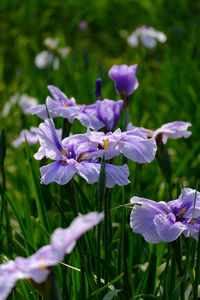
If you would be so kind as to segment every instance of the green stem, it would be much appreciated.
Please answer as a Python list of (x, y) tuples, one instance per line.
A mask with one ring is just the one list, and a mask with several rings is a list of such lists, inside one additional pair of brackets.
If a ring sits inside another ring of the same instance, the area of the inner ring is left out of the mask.
[(179, 273), (180, 281), (180, 292), (181, 300), (184, 300), (184, 293), (185, 283), (183, 271), (182, 264), (182, 249), (181, 240), (179, 237), (178, 239), (174, 241), (171, 243), (173, 251), (174, 251), (174, 255), (177, 263)]
[(71, 125), (68, 121), (67, 119), (63, 119), (62, 135), (62, 139), (64, 139), (64, 138), (69, 136), (70, 130), (71, 129)]
[(198, 299), (198, 290), (199, 276), (200, 260), (200, 231), (199, 233), (197, 247), (197, 258), (196, 263), (195, 274), (194, 289), (193, 288), (194, 292), (194, 300)]

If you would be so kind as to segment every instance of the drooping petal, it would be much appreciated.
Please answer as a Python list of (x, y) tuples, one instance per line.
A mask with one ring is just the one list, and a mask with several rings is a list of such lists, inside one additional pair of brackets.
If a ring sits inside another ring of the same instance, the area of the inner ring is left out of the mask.
[(179, 121), (175, 121), (173, 122), (167, 123), (163, 125), (154, 132), (154, 138), (155, 138), (160, 134), (162, 134), (162, 140), (164, 144), (165, 144), (168, 138), (177, 139), (184, 137), (184, 138), (188, 138), (191, 134), (191, 132), (186, 130), (188, 130), (188, 127), (192, 126), (191, 125), (191, 123), (187, 122)]
[(96, 107), (95, 110), (95, 114), (90, 110), (86, 107), (85, 107), (83, 111), (80, 110), (75, 117), (77, 119), (81, 122), (81, 124), (88, 128), (95, 129), (93, 130), (98, 130), (104, 127), (105, 126), (103, 122), (97, 118), (96, 111)]
[(85, 161), (83, 161), (81, 162), (76, 164), (76, 169), (78, 174), (82, 177), (90, 184), (91, 184), (98, 181), (100, 170), (101, 165), (98, 163), (89, 162)]
[[(162, 241), (162, 240), (158, 234), (156, 228), (155, 229), (154, 219), (156, 215), (157, 215), (159, 211), (161, 213), (160, 209), (153, 205), (149, 205), (145, 203), (142, 206), (136, 205), (133, 207), (130, 218), (130, 226), (133, 232), (141, 234), (147, 242), (152, 243), (158, 243)], [(140, 200), (143, 200), (143, 198), (135, 197), (133, 197), (131, 203), (136, 200), (136, 204)], [(133, 198), (137, 198), (138, 199), (133, 200)]]
[(0, 299), (2, 300), (7, 298), (7, 297), (10, 293), (12, 289), (15, 285), (18, 279), (18, 276), (16, 268), (15, 263), (14, 261), (7, 261), (9, 262), (0, 265)]
[(69, 182), (73, 177), (76, 173), (76, 170), (73, 164), (68, 164), (64, 162), (62, 164), (62, 161), (57, 161), (55, 162), (50, 164), (46, 166), (41, 167), (40, 169), (41, 179), (41, 183), (48, 184), (52, 182), (55, 182), (59, 184), (63, 185)]
[(79, 107), (74, 105), (75, 106), (68, 106), (61, 103), (62, 102), (52, 100), (50, 97), (47, 97), (46, 102), (49, 113), (52, 117), (52, 113), (54, 117), (62, 117), (68, 119), (69, 122), (72, 124), (77, 114), (80, 110), (80, 108)]
[(150, 139), (138, 137), (139, 136), (128, 136), (123, 140), (121, 140), (117, 149), (119, 148), (119, 149), (123, 154), (123, 155), (129, 159), (130, 159), (139, 163), (151, 162), (155, 157), (156, 152), (157, 148), (156, 144), (155, 139), (151, 138)]
[(48, 117), (45, 104), (40, 104), (42, 105), (39, 105), (31, 107), (25, 111), (25, 114), (29, 114), (36, 115), (42, 119), (47, 119)]
[(177, 221), (173, 221), (169, 214), (167, 215), (161, 214), (157, 214), (159, 215), (156, 215), (153, 222), (154, 222), (156, 230), (161, 240), (165, 241), (166, 242), (171, 242), (177, 239), (183, 231), (187, 229), (187, 226), (185, 225), (181, 222)]
[(128, 178), (129, 176), (130, 175), (128, 166), (126, 164), (122, 166), (117, 166), (110, 164), (105, 163), (106, 173), (106, 187), (111, 188), (116, 184), (121, 186), (129, 184), (130, 182)]
[(15, 139), (13, 142), (14, 147), (17, 148), (23, 143), (25, 142), (25, 136), (27, 141), (27, 142), (29, 145), (33, 145), (37, 143), (39, 140), (37, 133), (38, 132), (38, 128), (35, 127), (31, 127), (29, 132), (27, 129), (21, 131), (19, 138)]
[(104, 214), (103, 213), (91, 212), (86, 215), (80, 216), (77, 217), (71, 224), (69, 228), (65, 229), (59, 228), (54, 231), (51, 238), (51, 244), (53, 247), (61, 252), (67, 253), (71, 253), (75, 245), (78, 238), (84, 233), (103, 220), (104, 216)]

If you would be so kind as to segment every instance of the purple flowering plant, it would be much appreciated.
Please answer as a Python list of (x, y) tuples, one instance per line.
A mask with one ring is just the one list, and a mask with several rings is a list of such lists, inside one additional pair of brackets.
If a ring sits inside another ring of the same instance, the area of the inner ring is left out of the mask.
[(5, 299), (9, 294), (16, 283), (20, 279), (32, 279), (35, 283), (40, 283), (44, 282), (52, 271), (51, 271), (50, 267), (56, 265), (64, 259), (65, 254), (71, 253), (76, 243), (80, 236), (103, 220), (104, 216), (103, 213), (92, 212), (85, 215), (79, 216), (73, 221), (69, 227), (65, 229), (61, 228), (56, 229), (51, 236), (51, 243), (41, 248), (35, 253), (27, 258), (18, 257), (13, 261), (8, 261), (5, 263), (0, 265), (0, 299)]
[[(183, 188), (178, 199), (169, 201), (176, 190), (172, 177), (169, 156), (165, 145), (168, 139), (188, 138), (192, 133), (187, 129), (192, 125), (188, 122), (178, 121), (165, 124), (153, 131), (142, 127), (135, 127), (130, 123), (127, 128), (130, 97), (138, 87), (139, 83), (136, 76), (137, 64), (131, 66), (125, 65), (114, 65), (109, 71), (108, 76), (114, 80), (116, 90), (122, 100), (115, 101), (102, 97), (102, 85), (101, 78), (96, 79), (95, 101), (89, 105), (77, 104), (74, 98), (68, 98), (57, 86), (49, 85), (48, 89), (51, 95), (46, 98), (46, 103), (30, 107), (25, 113), (36, 115), (44, 120), (38, 127), (22, 130), (18, 139), (12, 142), (16, 149), (26, 140), (29, 145), (40, 143), (38, 151), (33, 155), (31, 148), (26, 147), (26, 153), (30, 169), (26, 168), (26, 160), (24, 170), (16, 180), (18, 184), (21, 177), (27, 183), (16, 195), (16, 199), (11, 199), (5, 181), (7, 174), (4, 170), (6, 146), (4, 134), (0, 134), (0, 170), (3, 176), (0, 180), (0, 193), (2, 200), (0, 214), (3, 220), (0, 229), (0, 241), (3, 241), (0, 270), (0, 299), (5, 299), (20, 279), (26, 279), (41, 293), (42, 297), (47, 295), (56, 300), (61, 298), (51, 280), (57, 283), (64, 299), (110, 298), (120, 292), (123, 299), (138, 297), (161, 297), (167, 294), (166, 287), (170, 284), (169, 299), (174, 291), (183, 300), (185, 295), (184, 290), (189, 276), (194, 276), (191, 280), (193, 289), (198, 291), (198, 271), (196, 266), (200, 263), (200, 254), (191, 248), (199, 236), (200, 222), (200, 193), (193, 189)], [(146, 246), (139, 251), (142, 242), (140, 238), (132, 234), (127, 222), (126, 208), (130, 193), (149, 192), (150, 188), (159, 202), (134, 196), (131, 200), (130, 226), (133, 232), (142, 235), (147, 242), (157, 245)], [(85, 232), (100, 222), (105, 217), (105, 221), (84, 239), (79, 241), (78, 246), (63, 264), (72, 270), (58, 268), (53, 272), (52, 267), (64, 260), (66, 253), (71, 253), (79, 237)], [(162, 246), (161, 242), (179, 245), (174, 250), (180, 277), (173, 276), (174, 282), (178, 283), (178, 289), (168, 278), (175, 270), (168, 245)], [(184, 274), (184, 258), (188, 242), (190, 247), (193, 262), (190, 274)], [(156, 164), (152, 168), (151, 163), (156, 156), (168, 183), (167, 189), (156, 175)], [(100, 211), (77, 217), (68, 228), (64, 229), (72, 212), (75, 216), (94, 210)], [(71, 126), (77, 118), (83, 126), (81, 133), (76, 131), (76, 124)], [(50, 244), (43, 246), (52, 228), (57, 228), (51, 236)], [(166, 272), (165, 280), (155, 278), (158, 272)], [(124, 123), (121, 129), (120, 114), (124, 113)], [(21, 286), (29, 292), (28, 288), (22, 284), (17, 285), (17, 294)], [(23, 163), (19, 155), (18, 165), (23, 169)], [(16, 168), (10, 168), (12, 174), (7, 176), (15, 176)], [(164, 271), (157, 270), (161, 261)], [(170, 196), (169, 200), (166, 191), (169, 187)], [(5, 239), (9, 249), (5, 250)], [(31, 289), (34, 299), (38, 298)], [(57, 128), (63, 122), (62, 130)], [(146, 271), (141, 263), (148, 266)], [(8, 164), (11, 155), (8, 151)], [(150, 178), (151, 187), (147, 185)], [(156, 195), (158, 183), (160, 187)], [(7, 219), (11, 214), (11, 222)], [(79, 276), (72, 272), (80, 272)], [(146, 166), (137, 165), (147, 163)], [(195, 239), (186, 239), (191, 236)], [(30, 218), (30, 213), (35, 216)]]

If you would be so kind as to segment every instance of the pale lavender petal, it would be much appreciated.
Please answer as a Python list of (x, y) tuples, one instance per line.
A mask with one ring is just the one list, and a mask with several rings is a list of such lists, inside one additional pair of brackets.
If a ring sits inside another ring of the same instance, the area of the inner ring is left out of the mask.
[(62, 164), (62, 161), (57, 161), (55, 162), (50, 164), (46, 166), (44, 166), (40, 168), (41, 179), (41, 183), (48, 184), (52, 182), (55, 182), (59, 184), (63, 185), (69, 182), (73, 177), (76, 173), (76, 170), (73, 164), (70, 164), (70, 165), (64, 162)]
[(137, 233), (142, 235), (147, 242), (152, 243), (158, 243), (162, 241), (162, 240), (158, 234), (153, 221), (154, 221), (155, 216), (161, 211), (158, 207), (154, 206), (155, 202), (151, 202), (150, 201), (151, 205), (148, 204), (148, 199), (145, 199), (137, 197), (133, 197), (131, 202), (134, 203), (135, 200), (137, 204), (140, 201), (142, 201), (147, 200), (145, 204), (142, 204), (142, 206), (136, 205), (133, 207), (130, 218), (130, 226), (133, 232)]
[(61, 103), (59, 101), (57, 102), (53, 100), (49, 97), (47, 97), (46, 102), (47, 106), (50, 116), (58, 117), (62, 117), (68, 119), (68, 120), (72, 124), (77, 114), (80, 110), (80, 108), (79, 107), (74, 105), (75, 106), (65, 106)]
[(15, 285), (18, 279), (18, 275), (16, 271), (15, 261), (8, 261), (8, 262), (0, 265), (0, 299), (2, 300), (7, 298), (7, 297), (10, 293), (12, 289)]
[[(44, 150), (45, 150), (45, 154), (47, 158), (52, 158), (50, 159), (57, 160), (62, 159), (62, 147), (59, 139), (61, 138), (57, 135), (54, 124), (53, 124), (52, 120), (48, 119), (44, 121), (46, 122), (39, 125), (38, 135), (40, 144), (41, 144), (41, 149)], [(37, 157), (38, 156), (34, 157), (37, 158)]]
[(46, 109), (46, 105), (45, 104), (41, 104), (41, 105), (34, 106), (29, 108), (30, 109), (27, 109), (25, 113), (28, 114), (36, 115), (42, 119), (47, 119), (48, 117)]
[(31, 127), (29, 132), (27, 129), (21, 131), (19, 138), (14, 140), (13, 143), (14, 147), (17, 148), (23, 143), (25, 142), (25, 136), (27, 141), (27, 142), (29, 145), (33, 145), (37, 143), (39, 140), (37, 133), (38, 132), (38, 128), (34, 127), (36, 128)]
[(160, 134), (162, 134), (162, 137), (163, 143), (167, 143), (166, 142), (168, 138), (177, 139), (184, 137), (184, 138), (188, 138), (191, 134), (191, 132), (186, 130), (188, 130), (188, 127), (192, 126), (191, 125), (191, 123), (187, 122), (179, 121), (175, 121), (170, 123), (165, 124), (159, 128), (154, 132), (154, 138), (155, 138)]
[(76, 164), (76, 169), (78, 174), (82, 177), (90, 184), (91, 184), (98, 181), (101, 165), (98, 163), (89, 162), (85, 161), (83, 161), (81, 162)]
[(103, 220), (104, 216), (104, 214), (103, 213), (91, 212), (86, 215), (80, 216), (77, 217), (71, 224), (69, 228), (65, 229), (59, 228), (54, 231), (51, 237), (51, 243), (52, 247), (53, 247), (61, 252), (66, 253), (71, 253), (76, 243), (77, 239), (87, 231), (96, 225)]
[(116, 184), (122, 186), (129, 184), (130, 182), (128, 178), (129, 176), (130, 175), (128, 166), (126, 164), (122, 166), (117, 166), (110, 164), (105, 163), (106, 173), (106, 187), (111, 188)]
[(156, 215), (153, 221), (155, 225), (156, 230), (161, 240), (165, 241), (166, 242), (171, 242), (178, 238), (183, 231), (187, 229), (187, 226), (185, 225), (181, 222), (176, 222), (171, 219), (170, 214), (166, 215), (162, 214), (157, 214), (159, 215)]
[[(95, 129), (93, 130), (98, 130), (104, 127), (105, 126), (103, 122), (98, 119), (91, 111), (87, 111), (87, 108), (86, 108), (82, 111), (78, 112), (76, 116), (74, 117), (77, 119), (81, 122), (81, 124), (88, 128)], [(95, 110), (96, 112), (96, 109)]]
[(149, 139), (143, 138), (136, 136), (128, 136), (123, 140), (121, 140), (117, 148), (118, 149), (122, 152), (124, 156), (130, 159), (139, 163), (151, 162), (155, 157), (156, 152), (157, 148), (156, 144), (155, 139), (151, 138)]
[(150, 210), (154, 211), (155, 214), (159, 214), (164, 212), (165, 213), (169, 213), (170, 211), (170, 209), (167, 203), (163, 201), (159, 202), (158, 202), (144, 198), (135, 196), (131, 198), (130, 201), (133, 204), (141, 204), (143, 208), (144, 205), (149, 207)]
[(154, 37), (147, 35), (149, 34), (145, 34), (140, 37), (142, 43), (145, 47), (150, 49), (155, 47), (157, 43), (156, 39)]

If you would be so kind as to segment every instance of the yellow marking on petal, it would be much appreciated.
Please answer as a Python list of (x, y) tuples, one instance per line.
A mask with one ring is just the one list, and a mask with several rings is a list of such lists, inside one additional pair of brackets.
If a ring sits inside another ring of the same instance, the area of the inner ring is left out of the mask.
[(162, 211), (167, 215), (169, 214), (165, 211)]
[(192, 223), (190, 224), (197, 223), (197, 221), (193, 219), (189, 222)]
[[(42, 270), (46, 270), (48, 268), (44, 266), (41, 266), (40, 269)], [(42, 255), (40, 258), (40, 260), (44, 260), (45, 259), (45, 255)]]
[(84, 153), (80, 156), (79, 157), (77, 161), (79, 162), (88, 154), (90, 153)]
[(67, 107), (68, 107), (68, 105), (64, 103), (64, 106)]
[(68, 153), (69, 151), (65, 146), (64, 148)]
[(179, 216), (182, 216), (185, 211), (186, 211), (187, 207), (188, 206), (186, 206), (182, 208), (180, 212)]
[(67, 164), (67, 162), (63, 161), (61, 161), (62, 166), (63, 165)]
[(104, 140), (104, 149), (107, 150), (108, 150), (108, 141), (106, 140)]
[(65, 152), (62, 148), (61, 150), (60, 150), (63, 155), (67, 157), (66, 153)]
[(153, 136), (153, 134), (152, 133), (148, 133), (148, 135), (151, 139)]

